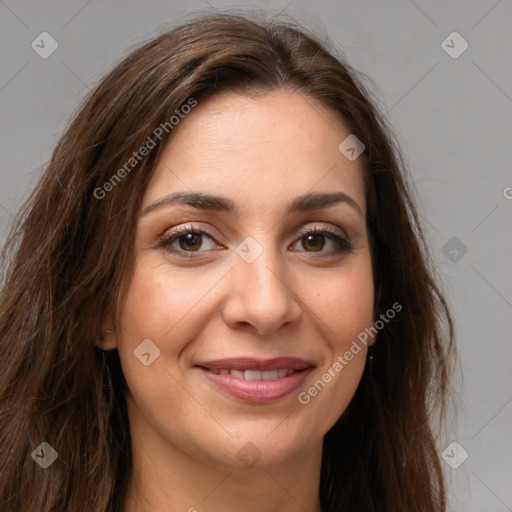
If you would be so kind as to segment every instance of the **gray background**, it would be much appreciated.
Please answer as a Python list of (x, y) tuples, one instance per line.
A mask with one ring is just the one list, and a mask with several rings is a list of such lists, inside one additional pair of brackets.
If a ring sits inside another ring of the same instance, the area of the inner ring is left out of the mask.
[[(154, 35), (166, 25), (186, 20), (194, 13), (228, 8), (257, 8), (273, 14), (283, 9), (343, 51), (349, 62), (372, 79), (368, 84), (395, 129), (414, 178), (435, 261), (455, 315), (461, 362), (455, 387), (460, 396), (458, 426), (453, 425), (439, 444), (440, 451), (456, 440), (470, 455), (456, 470), (442, 462), (451, 479), (450, 490), (453, 509), (458, 512), (493, 512), (512, 511), (512, 389), (511, 380), (512, 282), (510, 268), (512, 241), (510, 226), (512, 214), (511, 131), (512, 102), (511, 39), (512, 5), (511, 0), (460, 1), (388, 0), (384, 2), (355, 1), (227, 2), (218, 0), (190, 2), (180, 1), (36, 1), (6, 0), (0, 2), (0, 106), (1, 110), (0, 243), (4, 240), (13, 215), (27, 197), (78, 102), (89, 89), (134, 44)], [(42, 59), (30, 46), (42, 31), (48, 31), (60, 46), (48, 59)], [(440, 44), (455, 30), (470, 44), (467, 50), (454, 60), (443, 49)], [(444, 246), (453, 236), (459, 238), (455, 246)], [(449, 452), (451, 462), (461, 456), (457, 451)], [(462, 258), (461, 243), (468, 249)]]

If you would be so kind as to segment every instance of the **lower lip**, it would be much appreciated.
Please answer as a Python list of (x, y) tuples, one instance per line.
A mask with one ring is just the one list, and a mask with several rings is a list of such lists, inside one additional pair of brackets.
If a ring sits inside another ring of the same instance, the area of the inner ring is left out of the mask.
[(258, 403), (267, 403), (279, 400), (289, 395), (299, 388), (307, 376), (313, 368), (309, 368), (301, 371), (296, 372), (289, 376), (273, 380), (247, 380), (229, 375), (225, 375), (215, 374), (200, 367), (201, 372), (214, 384), (222, 390), (235, 397), (247, 402)]

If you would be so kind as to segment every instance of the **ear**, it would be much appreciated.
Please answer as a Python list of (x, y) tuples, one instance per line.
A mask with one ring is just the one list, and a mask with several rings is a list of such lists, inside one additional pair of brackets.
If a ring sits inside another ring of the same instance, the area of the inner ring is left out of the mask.
[(379, 304), (381, 303), (382, 291), (382, 287), (379, 283), (375, 290), (374, 300), (373, 315), (373, 320), (371, 325), (369, 329), (371, 334), (368, 339), (367, 344), (369, 346), (373, 346), (376, 342), (378, 331), (376, 324), (378, 317), (377, 312), (379, 308)]
[(113, 314), (109, 312), (104, 318), (102, 322), (101, 334), (100, 338), (96, 342), (96, 346), (103, 350), (112, 350), (118, 347), (117, 338)]
[[(367, 345), (368, 347), (373, 346), (375, 343), (377, 338), (377, 334), (373, 334), (368, 338)], [(375, 322), (373, 322), (371, 326), (371, 328), (375, 329)], [(373, 333), (373, 329), (371, 332)]]

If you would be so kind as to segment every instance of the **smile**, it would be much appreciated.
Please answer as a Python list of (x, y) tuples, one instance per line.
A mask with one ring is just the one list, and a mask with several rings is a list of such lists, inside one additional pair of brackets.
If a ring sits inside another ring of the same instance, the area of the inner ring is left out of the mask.
[(278, 358), (271, 360), (261, 360), (249, 358), (241, 358), (237, 359), (228, 359), (198, 363), (195, 367), (199, 369), (209, 384), (213, 385), (214, 389), (246, 402), (257, 403), (269, 403), (286, 397), (298, 389), (309, 374), (313, 369), (312, 365), (300, 359), (294, 358)]
[(236, 378), (248, 380), (274, 380), (283, 378), (293, 374), (296, 370), (284, 368), (274, 370), (267, 370), (263, 371), (259, 370), (239, 370), (235, 369), (231, 370), (227, 369), (223, 369), (219, 370), (215, 369), (209, 370), (216, 375), (230, 375)]

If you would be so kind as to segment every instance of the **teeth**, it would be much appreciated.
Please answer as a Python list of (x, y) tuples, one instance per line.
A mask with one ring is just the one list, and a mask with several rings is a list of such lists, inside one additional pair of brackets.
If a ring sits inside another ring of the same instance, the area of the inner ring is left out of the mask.
[(283, 378), (293, 374), (296, 371), (292, 369), (282, 368), (283, 369), (269, 370), (264, 371), (256, 370), (240, 370), (234, 369), (230, 370), (226, 369), (210, 369), (211, 372), (217, 375), (230, 375), (237, 378), (244, 379), (249, 381), (254, 380), (275, 380), (279, 378)]
[(245, 370), (244, 372), (244, 376), (245, 380), (261, 380), (262, 378), (262, 372), (258, 370)]
[(278, 378), (278, 370), (273, 370), (271, 371), (262, 371), (261, 374), (261, 380), (274, 380)]

